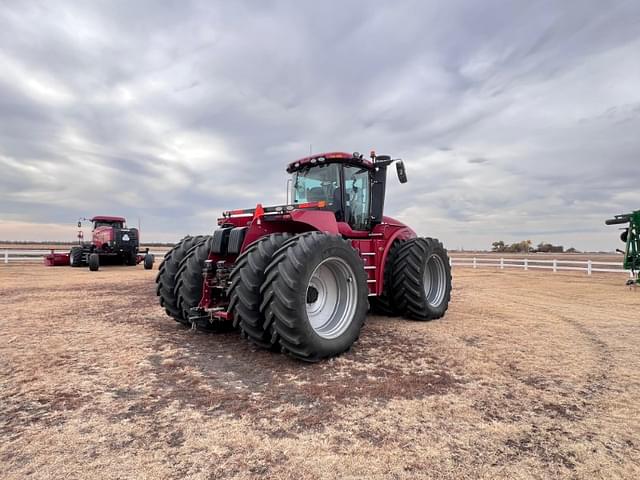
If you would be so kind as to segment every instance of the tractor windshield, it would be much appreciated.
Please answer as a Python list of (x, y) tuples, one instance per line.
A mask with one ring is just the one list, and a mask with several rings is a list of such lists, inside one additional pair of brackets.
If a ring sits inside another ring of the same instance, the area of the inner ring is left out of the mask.
[(292, 200), (294, 204), (299, 203), (325, 201), (330, 208), (334, 209), (338, 208), (341, 202), (340, 185), (340, 164), (330, 164), (318, 165), (295, 172), (292, 179)]
[(104, 221), (100, 220), (94, 222), (94, 229), (100, 227), (106, 226), (111, 227), (118, 229), (122, 229), (123, 227), (123, 222), (117, 221)]

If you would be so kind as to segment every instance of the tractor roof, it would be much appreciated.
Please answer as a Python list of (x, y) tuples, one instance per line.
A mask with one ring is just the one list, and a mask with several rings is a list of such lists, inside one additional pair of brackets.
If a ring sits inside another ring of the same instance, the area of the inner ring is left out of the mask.
[(91, 222), (99, 221), (106, 222), (124, 222), (126, 221), (124, 217), (114, 216), (95, 216), (90, 219)]
[(373, 169), (375, 164), (361, 155), (356, 153), (336, 152), (329, 152), (327, 153), (321, 153), (302, 158), (290, 163), (287, 168), (287, 172), (291, 173), (298, 170), (312, 165), (316, 165), (324, 163), (346, 163), (356, 165), (361, 167)]

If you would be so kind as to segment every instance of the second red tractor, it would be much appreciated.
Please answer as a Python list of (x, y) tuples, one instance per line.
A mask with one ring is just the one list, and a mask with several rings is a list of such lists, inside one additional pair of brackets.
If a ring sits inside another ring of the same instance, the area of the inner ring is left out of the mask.
[(451, 274), (447, 251), (437, 239), (418, 237), (411, 228), (392, 218), (383, 215), (388, 165), (395, 162), (400, 183), (407, 181), (403, 162), (372, 153), (371, 160), (357, 153), (334, 152), (310, 156), (289, 164), (287, 170), (291, 175), (291, 201), (285, 205), (226, 211), (218, 220), (218, 228), (210, 235), (184, 237), (165, 257), (157, 277), (157, 294), (168, 315), (184, 325), (214, 330), (234, 325), (251, 341), (260, 346), (283, 351), (301, 360), (313, 362), (345, 352), (357, 340), (370, 304), (377, 311), (418, 320), (438, 319), (445, 314), (450, 300)]
[(78, 245), (72, 247), (69, 253), (69, 264), (73, 267), (88, 266), (91, 271), (97, 271), (100, 265), (111, 264), (135, 266), (142, 261), (145, 269), (152, 269), (154, 260), (153, 255), (149, 254), (148, 249), (144, 252), (139, 252), (139, 230), (135, 228), (127, 228), (125, 217), (109, 216), (95, 216), (89, 220), (92, 224), (92, 238), (90, 242), (83, 242), (82, 225), (82, 220), (78, 220)]

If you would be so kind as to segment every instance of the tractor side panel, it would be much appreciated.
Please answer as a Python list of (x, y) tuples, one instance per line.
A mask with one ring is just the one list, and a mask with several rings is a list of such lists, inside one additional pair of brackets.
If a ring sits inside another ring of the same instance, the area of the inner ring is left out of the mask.
[(242, 247), (241, 252), (245, 250), (249, 245), (264, 236), (274, 233), (281, 233), (286, 232), (294, 234), (315, 230), (335, 234), (339, 233), (338, 225), (336, 221), (334, 213), (326, 210), (294, 210), (289, 213), (282, 215), (267, 215), (252, 219), (249, 217), (248, 228)]
[[(220, 308), (226, 309), (228, 302), (226, 295), (226, 287), (221, 287), (225, 282), (239, 255), (251, 244), (263, 236), (275, 233), (289, 232), (294, 234), (308, 231), (317, 230), (335, 234), (339, 233), (338, 226), (333, 212), (320, 210), (295, 210), (282, 215), (244, 216), (218, 219), (219, 227), (218, 231), (227, 229), (229, 238), (225, 241), (223, 246), (216, 245), (215, 239), (220, 237), (220, 233), (214, 235), (213, 247), (209, 254), (208, 259), (211, 263), (204, 280), (202, 297), (198, 306), (203, 309)], [(235, 247), (234, 241), (228, 241), (233, 237), (232, 229), (247, 228), (241, 234), (243, 235), (242, 246), (239, 250)]]

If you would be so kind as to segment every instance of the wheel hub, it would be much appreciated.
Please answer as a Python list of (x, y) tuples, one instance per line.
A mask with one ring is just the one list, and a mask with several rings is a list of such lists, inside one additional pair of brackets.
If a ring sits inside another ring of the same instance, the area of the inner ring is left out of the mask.
[(316, 302), (318, 300), (319, 294), (318, 290), (313, 286), (309, 286), (307, 290), (307, 304), (312, 304)]
[(306, 302), (307, 317), (313, 330), (320, 336), (327, 339), (336, 338), (346, 331), (351, 324), (356, 313), (358, 287), (354, 279), (353, 269), (342, 259), (337, 257), (331, 257), (322, 261), (316, 268), (310, 278), (307, 289)]
[(424, 271), (423, 280), (424, 289), (427, 301), (431, 307), (439, 307), (444, 300), (447, 285), (446, 270), (442, 258), (438, 255), (434, 253), (427, 260)]

